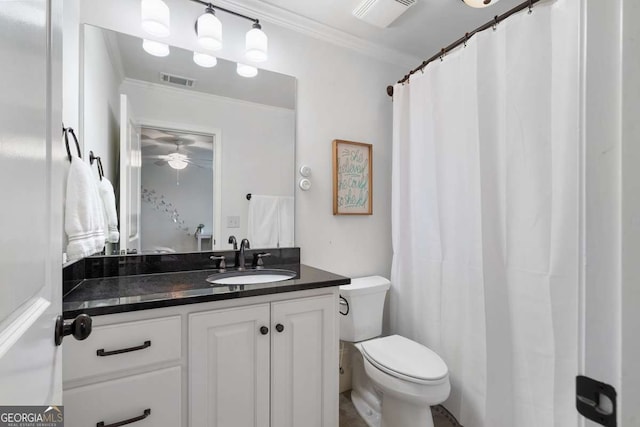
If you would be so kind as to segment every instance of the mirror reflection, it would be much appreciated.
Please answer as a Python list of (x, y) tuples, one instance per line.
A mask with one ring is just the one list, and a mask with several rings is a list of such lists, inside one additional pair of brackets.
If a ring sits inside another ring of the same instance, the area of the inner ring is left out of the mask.
[[(215, 220), (213, 212), (213, 135), (195, 134), (157, 128), (141, 127), (141, 194), (140, 239), (142, 253), (157, 252), (188, 252), (212, 249), (212, 225)], [(189, 229), (193, 224), (197, 224), (196, 229)]]
[(295, 78), (261, 69), (255, 77), (241, 77), (235, 63), (218, 58), (214, 67), (197, 60), (194, 52), (170, 46), (168, 55), (161, 57), (148, 54), (139, 38), (84, 24), (83, 38), (82, 133), (85, 151), (91, 150), (102, 158), (106, 176), (115, 184), (119, 217), (120, 243), (106, 246), (108, 254), (184, 252), (233, 249), (228, 237), (253, 239), (252, 248), (294, 246), (293, 230), (294, 226)]

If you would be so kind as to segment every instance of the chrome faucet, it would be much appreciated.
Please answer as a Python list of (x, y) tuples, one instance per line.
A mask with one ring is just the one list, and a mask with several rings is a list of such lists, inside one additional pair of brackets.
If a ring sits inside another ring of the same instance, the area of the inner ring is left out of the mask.
[(250, 244), (249, 240), (245, 238), (241, 241), (238, 255), (237, 270), (240, 271), (245, 271), (245, 249), (250, 249)]

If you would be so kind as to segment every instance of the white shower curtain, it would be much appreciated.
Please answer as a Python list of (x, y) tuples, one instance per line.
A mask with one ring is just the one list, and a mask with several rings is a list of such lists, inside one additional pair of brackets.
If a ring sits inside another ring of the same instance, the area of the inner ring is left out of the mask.
[(559, 0), (534, 6), (533, 14), (521, 13), (476, 36), (463, 46), (411, 77), (410, 83), (394, 87), (393, 186), (392, 216), (394, 253), (392, 271), (391, 330), (427, 345), (442, 356), (450, 370), (452, 393), (445, 405), (465, 427), (569, 427), (578, 425), (574, 401), (574, 386), (578, 357), (578, 297), (580, 216), (579, 181), (579, 1)]

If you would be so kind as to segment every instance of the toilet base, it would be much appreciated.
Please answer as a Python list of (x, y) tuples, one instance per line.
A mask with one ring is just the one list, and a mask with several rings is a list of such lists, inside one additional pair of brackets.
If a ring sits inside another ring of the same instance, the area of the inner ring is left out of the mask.
[(351, 395), (351, 400), (356, 410), (362, 419), (364, 420), (368, 427), (380, 427), (381, 423), (380, 413), (373, 408), (356, 390), (352, 390)]
[(392, 395), (383, 392), (381, 418), (380, 427), (434, 427), (433, 418), (430, 405), (418, 405), (401, 400), (396, 398)]

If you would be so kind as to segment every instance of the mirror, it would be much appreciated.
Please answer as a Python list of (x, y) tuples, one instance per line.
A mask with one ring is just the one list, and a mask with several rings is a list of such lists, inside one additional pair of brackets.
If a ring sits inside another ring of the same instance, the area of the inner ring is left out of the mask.
[(194, 63), (194, 52), (170, 46), (168, 56), (154, 56), (143, 50), (143, 41), (136, 37), (84, 24), (83, 32), (81, 127), (85, 153), (92, 151), (102, 159), (105, 176), (114, 184), (119, 218), (120, 243), (107, 246), (107, 254), (186, 252), (233, 249), (228, 236), (253, 239), (252, 248), (293, 246), (295, 171), (295, 127), (296, 81), (294, 77), (260, 69), (254, 78), (241, 77), (236, 70), (237, 64), (218, 57), (216, 66), (205, 68)]

